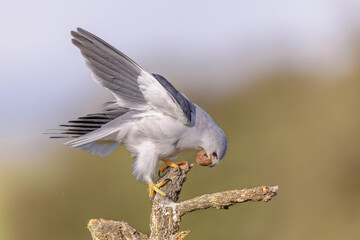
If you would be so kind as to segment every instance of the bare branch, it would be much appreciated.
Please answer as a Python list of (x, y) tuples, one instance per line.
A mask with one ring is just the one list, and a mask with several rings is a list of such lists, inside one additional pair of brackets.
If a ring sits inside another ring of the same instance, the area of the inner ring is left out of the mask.
[(159, 178), (158, 182), (162, 181), (166, 179), (171, 179), (168, 183), (161, 188), (170, 197), (164, 197), (157, 194), (154, 199), (150, 219), (150, 226), (151, 234), (149, 238), (144, 234), (140, 233), (125, 222), (110, 221), (101, 219), (99, 220), (94, 219), (89, 222), (88, 227), (94, 240), (104, 240), (111, 239), (115, 240), (130, 239), (138, 240), (139, 239), (162, 240), (180, 240), (190, 233), (187, 231), (178, 232), (180, 227), (181, 217), (186, 214), (193, 211), (210, 208), (227, 209), (233, 205), (250, 201), (260, 201), (267, 202), (277, 195), (278, 186), (270, 187), (262, 186), (249, 189), (237, 190), (233, 190), (204, 195), (178, 203), (176, 203), (183, 185), (186, 180), (186, 174), (191, 170), (192, 166), (186, 166), (179, 172), (175, 169), (171, 169), (163, 176)]
[(180, 217), (190, 212), (203, 209), (212, 208), (223, 209), (227, 209), (231, 206), (236, 204), (245, 202), (250, 201), (262, 201), (267, 202), (271, 200), (277, 194), (278, 186), (270, 187), (264, 186), (249, 189), (237, 190), (233, 190), (204, 195), (188, 200), (179, 203), (179, 211)]
[(171, 169), (163, 176), (158, 179), (158, 182), (162, 181), (166, 179), (170, 179), (170, 181), (161, 189), (168, 194), (169, 198), (163, 197), (160, 195), (156, 195), (153, 202), (152, 210), (150, 218), (150, 228), (151, 232), (150, 239), (181, 239), (185, 237), (188, 233), (182, 234), (180, 238), (180, 233), (176, 234), (180, 226), (180, 216), (177, 209), (178, 204), (175, 203), (178, 199), (183, 185), (186, 180), (186, 173), (188, 173), (193, 166), (193, 164), (191, 165), (182, 166), (180, 173), (175, 169)]
[(127, 223), (122, 221), (121, 222), (117, 221), (100, 219), (91, 219), (88, 224), (88, 228), (91, 233), (93, 240), (107, 240), (111, 239), (116, 240), (130, 240), (128, 239), (137, 240), (145, 240), (149, 238), (144, 234), (139, 232), (133, 228)]

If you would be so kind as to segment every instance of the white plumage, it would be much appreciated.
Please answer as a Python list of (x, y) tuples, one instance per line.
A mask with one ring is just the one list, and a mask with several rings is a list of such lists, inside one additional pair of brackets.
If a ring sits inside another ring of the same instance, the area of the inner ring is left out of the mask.
[(217, 165), (224, 158), (227, 148), (227, 141), (226, 136), (222, 130), (208, 114), (171, 85), (166, 79), (159, 75), (146, 72), (137, 64), (125, 55), (99, 38), (80, 28), (76, 32), (72, 32), (73, 42), (80, 50), (86, 61), (87, 66), (91, 69), (93, 79), (98, 83), (112, 92), (116, 100), (108, 104), (102, 112), (81, 117), (62, 126), (67, 128), (62, 134), (70, 135), (75, 138), (65, 143), (69, 146), (103, 156), (110, 154), (120, 144), (124, 144), (135, 159), (133, 166), (133, 173), (136, 179), (151, 184), (159, 159), (174, 159), (183, 151), (187, 149), (204, 149)]

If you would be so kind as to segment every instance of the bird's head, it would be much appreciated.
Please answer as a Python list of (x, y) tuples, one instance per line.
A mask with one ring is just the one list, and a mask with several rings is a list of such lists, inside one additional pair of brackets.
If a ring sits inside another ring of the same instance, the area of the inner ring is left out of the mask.
[(221, 131), (216, 137), (213, 135), (208, 137), (204, 142), (202, 148), (202, 150), (197, 153), (196, 157), (196, 161), (199, 165), (212, 167), (221, 162), (221, 161), (225, 156), (227, 149), (227, 139), (225, 134), (221, 129)]

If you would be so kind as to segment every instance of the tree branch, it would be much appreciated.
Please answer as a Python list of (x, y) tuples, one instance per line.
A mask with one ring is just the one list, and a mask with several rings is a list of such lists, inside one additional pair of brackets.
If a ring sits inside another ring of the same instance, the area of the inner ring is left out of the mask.
[(203, 209), (211, 208), (224, 209), (228, 209), (229, 207), (239, 203), (250, 201), (262, 201), (266, 202), (270, 201), (272, 197), (276, 196), (276, 193), (278, 189), (278, 186), (270, 187), (264, 186), (249, 189), (237, 190), (233, 190), (204, 195), (188, 200), (179, 203), (178, 207), (180, 212), (180, 217), (190, 212)]
[[(189, 172), (193, 165), (189, 166), (185, 166), (180, 173), (175, 169), (171, 169), (163, 176), (159, 178), (158, 182), (167, 179), (171, 180), (161, 189), (171, 197), (167, 198), (155, 194), (150, 219), (150, 226), (151, 234), (149, 238), (151, 240), (169, 239), (170, 240), (182, 240), (190, 231), (177, 232), (180, 227), (181, 217), (190, 212), (198, 210), (210, 208), (227, 209), (231, 206), (249, 201), (260, 201), (267, 202), (277, 195), (278, 186), (270, 187), (262, 186), (249, 189), (237, 190), (232, 190), (199, 196), (192, 199), (177, 203), (182, 187), (186, 179), (186, 173)], [(112, 239), (116, 240), (125, 239), (149, 239), (146, 235), (139, 232), (134, 229), (125, 222), (119, 222), (100, 219), (101, 220), (91, 219), (88, 226), (94, 240), (99, 240)]]
[(88, 224), (88, 228), (92, 236), (93, 240), (124, 240), (145, 240), (149, 238), (144, 234), (139, 232), (133, 228), (127, 223), (122, 221), (121, 222), (117, 221), (100, 219), (91, 219)]

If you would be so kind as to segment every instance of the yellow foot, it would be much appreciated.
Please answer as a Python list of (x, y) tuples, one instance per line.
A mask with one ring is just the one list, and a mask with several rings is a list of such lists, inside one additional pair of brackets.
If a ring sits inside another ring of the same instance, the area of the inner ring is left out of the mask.
[(160, 173), (164, 171), (168, 168), (170, 167), (175, 168), (178, 170), (178, 173), (180, 176), (181, 172), (181, 167), (179, 166), (186, 166), (182, 169), (186, 169), (187, 165), (188, 167), (188, 162), (184, 161), (180, 162), (174, 162), (170, 160), (164, 159), (165, 160), (160, 160), (166, 164), (164, 166), (160, 167), (158, 174), (160, 177)]
[(172, 180), (168, 179), (164, 179), (166, 180), (159, 182), (161, 183), (154, 184), (156, 183), (151, 182), (148, 184), (149, 188), (149, 196), (151, 200), (153, 199), (155, 192), (156, 192), (161, 195), (165, 197), (168, 197), (168, 195), (159, 189), (161, 187), (167, 183), (168, 182)]

